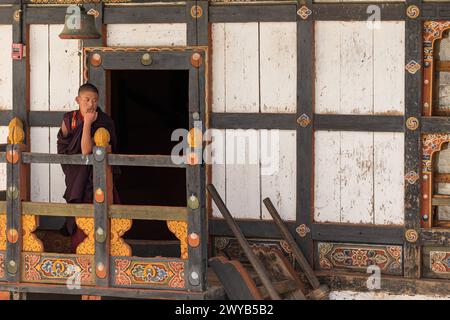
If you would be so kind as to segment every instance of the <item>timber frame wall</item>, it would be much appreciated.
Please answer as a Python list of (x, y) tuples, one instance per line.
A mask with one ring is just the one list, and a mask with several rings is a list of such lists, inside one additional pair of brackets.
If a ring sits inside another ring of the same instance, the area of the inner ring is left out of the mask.
[[(289, 225), (308, 260), (313, 263), (314, 241), (330, 241), (369, 244), (403, 245), (403, 277), (417, 279), (421, 277), (421, 245), (448, 245), (450, 241), (450, 230), (443, 229), (436, 231), (420, 228), (420, 179), (414, 183), (405, 183), (405, 196), (404, 201), (405, 213), (404, 226), (398, 227), (313, 222), (314, 130), (361, 131), (375, 132), (380, 131), (405, 132), (405, 174), (411, 171), (420, 174), (421, 147), (420, 138), (422, 133), (450, 132), (450, 122), (437, 118), (421, 116), (422, 84), (422, 68), (414, 74), (405, 71), (405, 116), (340, 115), (314, 114), (314, 25), (315, 21), (366, 21), (368, 17), (366, 11), (369, 4), (381, 7), (381, 19), (387, 21), (405, 21), (405, 65), (413, 60), (422, 65), (422, 23), (426, 20), (450, 20), (449, 3), (423, 3), (419, 0), (408, 0), (404, 3), (314, 3), (310, 0), (295, 1), (228, 3), (222, 4), (200, 0), (172, 3), (166, 0), (158, 0), (158, 6), (139, 5), (142, 1), (132, 1), (135, 6), (126, 6), (102, 4), (92, 4), (101, 14), (97, 21), (101, 25), (116, 23), (187, 23), (187, 45), (202, 46), (208, 45), (210, 37), (209, 23), (228, 22), (297, 22), (297, 114), (223, 113), (210, 113), (210, 128), (225, 129), (288, 129), (297, 131), (297, 191), (296, 222)], [(65, 6), (39, 6), (30, 1), (0, 0), (0, 24), (13, 24), (13, 42), (27, 43), (28, 24), (64, 24)], [(27, 111), (28, 101), (27, 59), (13, 61), (13, 111), (0, 111), (0, 125), (7, 125), (14, 115), (24, 120), (24, 126), (59, 126), (63, 112)], [(268, 221), (241, 221), (240, 225), (246, 237), (280, 238), (274, 224)], [(209, 223), (209, 234), (215, 236), (232, 236), (224, 221), (212, 219)], [(201, 6), (205, 14), (199, 19), (193, 19), (189, 13), (193, 5)], [(418, 119), (419, 127), (415, 130), (408, 129), (404, 123), (410, 116)], [(420, 11), (419, 17), (411, 18), (406, 14), (409, 6), (416, 6)], [(313, 12), (304, 20), (296, 11), (304, 5)], [(294, 229), (304, 224), (310, 231), (302, 238)], [(418, 241), (407, 241), (406, 232), (412, 230), (418, 233)], [(105, 44), (105, 32), (102, 39), (85, 44), (85, 46), (100, 46)], [(13, 18), (13, 12), (22, 9), (22, 21), (16, 22)], [(310, 118), (310, 125), (300, 126), (298, 120), (301, 116)], [(341, 281), (351, 283), (352, 279), (342, 276)]]

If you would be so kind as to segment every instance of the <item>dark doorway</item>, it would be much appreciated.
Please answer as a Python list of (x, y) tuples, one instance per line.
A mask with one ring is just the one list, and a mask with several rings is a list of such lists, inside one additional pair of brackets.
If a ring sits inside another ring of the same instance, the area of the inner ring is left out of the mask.
[[(172, 132), (179, 128), (188, 128), (188, 84), (189, 78), (188, 71), (178, 70), (118, 70), (111, 71), (110, 78), (111, 115), (115, 123), (118, 139), (118, 145), (114, 153), (129, 154), (170, 155), (172, 148), (179, 142), (171, 140)], [(186, 169), (174, 168), (121, 167), (121, 175), (114, 181), (120, 195), (122, 204), (170, 206), (186, 206)], [(156, 240), (177, 240), (175, 236), (169, 231), (165, 221), (133, 220), (133, 226), (123, 237), (129, 241)]]

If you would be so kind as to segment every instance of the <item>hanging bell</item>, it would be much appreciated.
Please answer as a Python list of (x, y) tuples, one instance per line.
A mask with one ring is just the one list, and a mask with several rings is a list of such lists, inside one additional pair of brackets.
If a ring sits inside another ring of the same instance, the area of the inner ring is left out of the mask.
[(88, 14), (85, 9), (82, 5), (73, 5), (68, 7), (66, 13), (65, 18), (65, 22), (63, 30), (58, 36), (62, 39), (97, 39), (101, 37), (101, 36), (96, 29), (95, 24), (95, 19), (94, 15)]

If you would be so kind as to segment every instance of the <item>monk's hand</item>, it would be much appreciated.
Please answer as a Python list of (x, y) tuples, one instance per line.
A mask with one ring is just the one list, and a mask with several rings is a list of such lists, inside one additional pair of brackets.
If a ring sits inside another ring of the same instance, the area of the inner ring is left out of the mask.
[(90, 125), (97, 120), (98, 112), (96, 111), (88, 111), (84, 116), (84, 121), (85, 125)]

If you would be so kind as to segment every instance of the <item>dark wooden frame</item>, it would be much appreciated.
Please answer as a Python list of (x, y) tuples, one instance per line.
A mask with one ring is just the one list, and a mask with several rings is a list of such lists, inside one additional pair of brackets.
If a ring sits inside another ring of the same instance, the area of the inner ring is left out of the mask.
[[(405, 116), (314, 115), (311, 99), (313, 95), (311, 88), (314, 72), (300, 72), (297, 89), (305, 95), (299, 97), (297, 114), (276, 115), (264, 114), (211, 114), (211, 127), (236, 129), (241, 128), (296, 130), (298, 139), (297, 188), (298, 192), (297, 219), (290, 231), (303, 222), (312, 229), (305, 239), (297, 237), (297, 241), (311, 258), (312, 240), (346, 241), (380, 243), (385, 235), (383, 227), (375, 227), (370, 236), (352, 237), (360, 226), (349, 227), (339, 224), (317, 224), (312, 221), (311, 201), (313, 178), (307, 171), (312, 172), (313, 148), (313, 130), (388, 131), (405, 133), (405, 174), (411, 171), (420, 174), (420, 134), (450, 131), (450, 120), (441, 117), (421, 118), (420, 105), (421, 71), (413, 75), (405, 72)], [(264, 4), (221, 4), (204, 1), (187, 1), (186, 6), (172, 5), (169, 0), (154, 0), (168, 3), (157, 8), (145, 6), (126, 7), (95, 4), (102, 17), (96, 21), (103, 35), (102, 39), (88, 42), (91, 47), (105, 45), (104, 26), (109, 23), (150, 23), (154, 22), (187, 23), (188, 45), (209, 45), (209, 23), (222, 22), (279, 21), (297, 21), (298, 29), (298, 68), (312, 69), (311, 53), (314, 45), (313, 33), (308, 34), (305, 30), (312, 31), (314, 21), (347, 20), (363, 21), (367, 19), (366, 7), (371, 4), (381, 6), (381, 19), (406, 21), (405, 64), (412, 60), (422, 63), (422, 47), (421, 26), (422, 20), (435, 20), (450, 19), (450, 11), (447, 4), (437, 3), (424, 3), (420, 0), (410, 0), (405, 3), (364, 3), (314, 4), (310, 1), (294, 3)], [(415, 230), (419, 235), (419, 241), (415, 243), (406, 242), (396, 226), (388, 238), (393, 244), (404, 242), (404, 273), (406, 277), (420, 278), (420, 245), (441, 243), (446, 246), (449, 242), (449, 234), (444, 232), (421, 229), (419, 217), (420, 190), (417, 182), (411, 185), (405, 182), (405, 225), (402, 231)], [(27, 98), (28, 90), (26, 60), (13, 62), (13, 111), (0, 111), (0, 125), (6, 125), (13, 116), (20, 116), (26, 126), (59, 126), (62, 112), (29, 112)], [(12, 4), (12, 7), (0, 7), (0, 23), (13, 24), (13, 41), (27, 44), (26, 25), (33, 23), (64, 23), (65, 6), (51, 7), (27, 7), (23, 4), (30, 1), (0, 0), (0, 4)], [(191, 19), (189, 7), (195, 4), (201, 5), (205, 14), (201, 19)], [(304, 4), (312, 10), (312, 15), (305, 20), (300, 19), (295, 10)], [(421, 126), (416, 130), (408, 130), (403, 121), (409, 117), (417, 117)], [(305, 112), (312, 121), (309, 126), (300, 128), (295, 120)], [(413, 4), (421, 10), (418, 18), (408, 18), (406, 11)], [(12, 12), (22, 8), (23, 19), (17, 22), (12, 19)], [(267, 222), (241, 222), (254, 228)], [(219, 222), (211, 221), (210, 225), (213, 236)], [(201, 181), (195, 184), (194, 189), (201, 188)], [(327, 230), (326, 237), (319, 229)], [(308, 178), (298, 182), (300, 176)], [(144, 0), (135, 0), (131, 2), (140, 3)], [(351, 119), (358, 119), (358, 123), (354, 123)], [(268, 231), (268, 235), (276, 235)]]

